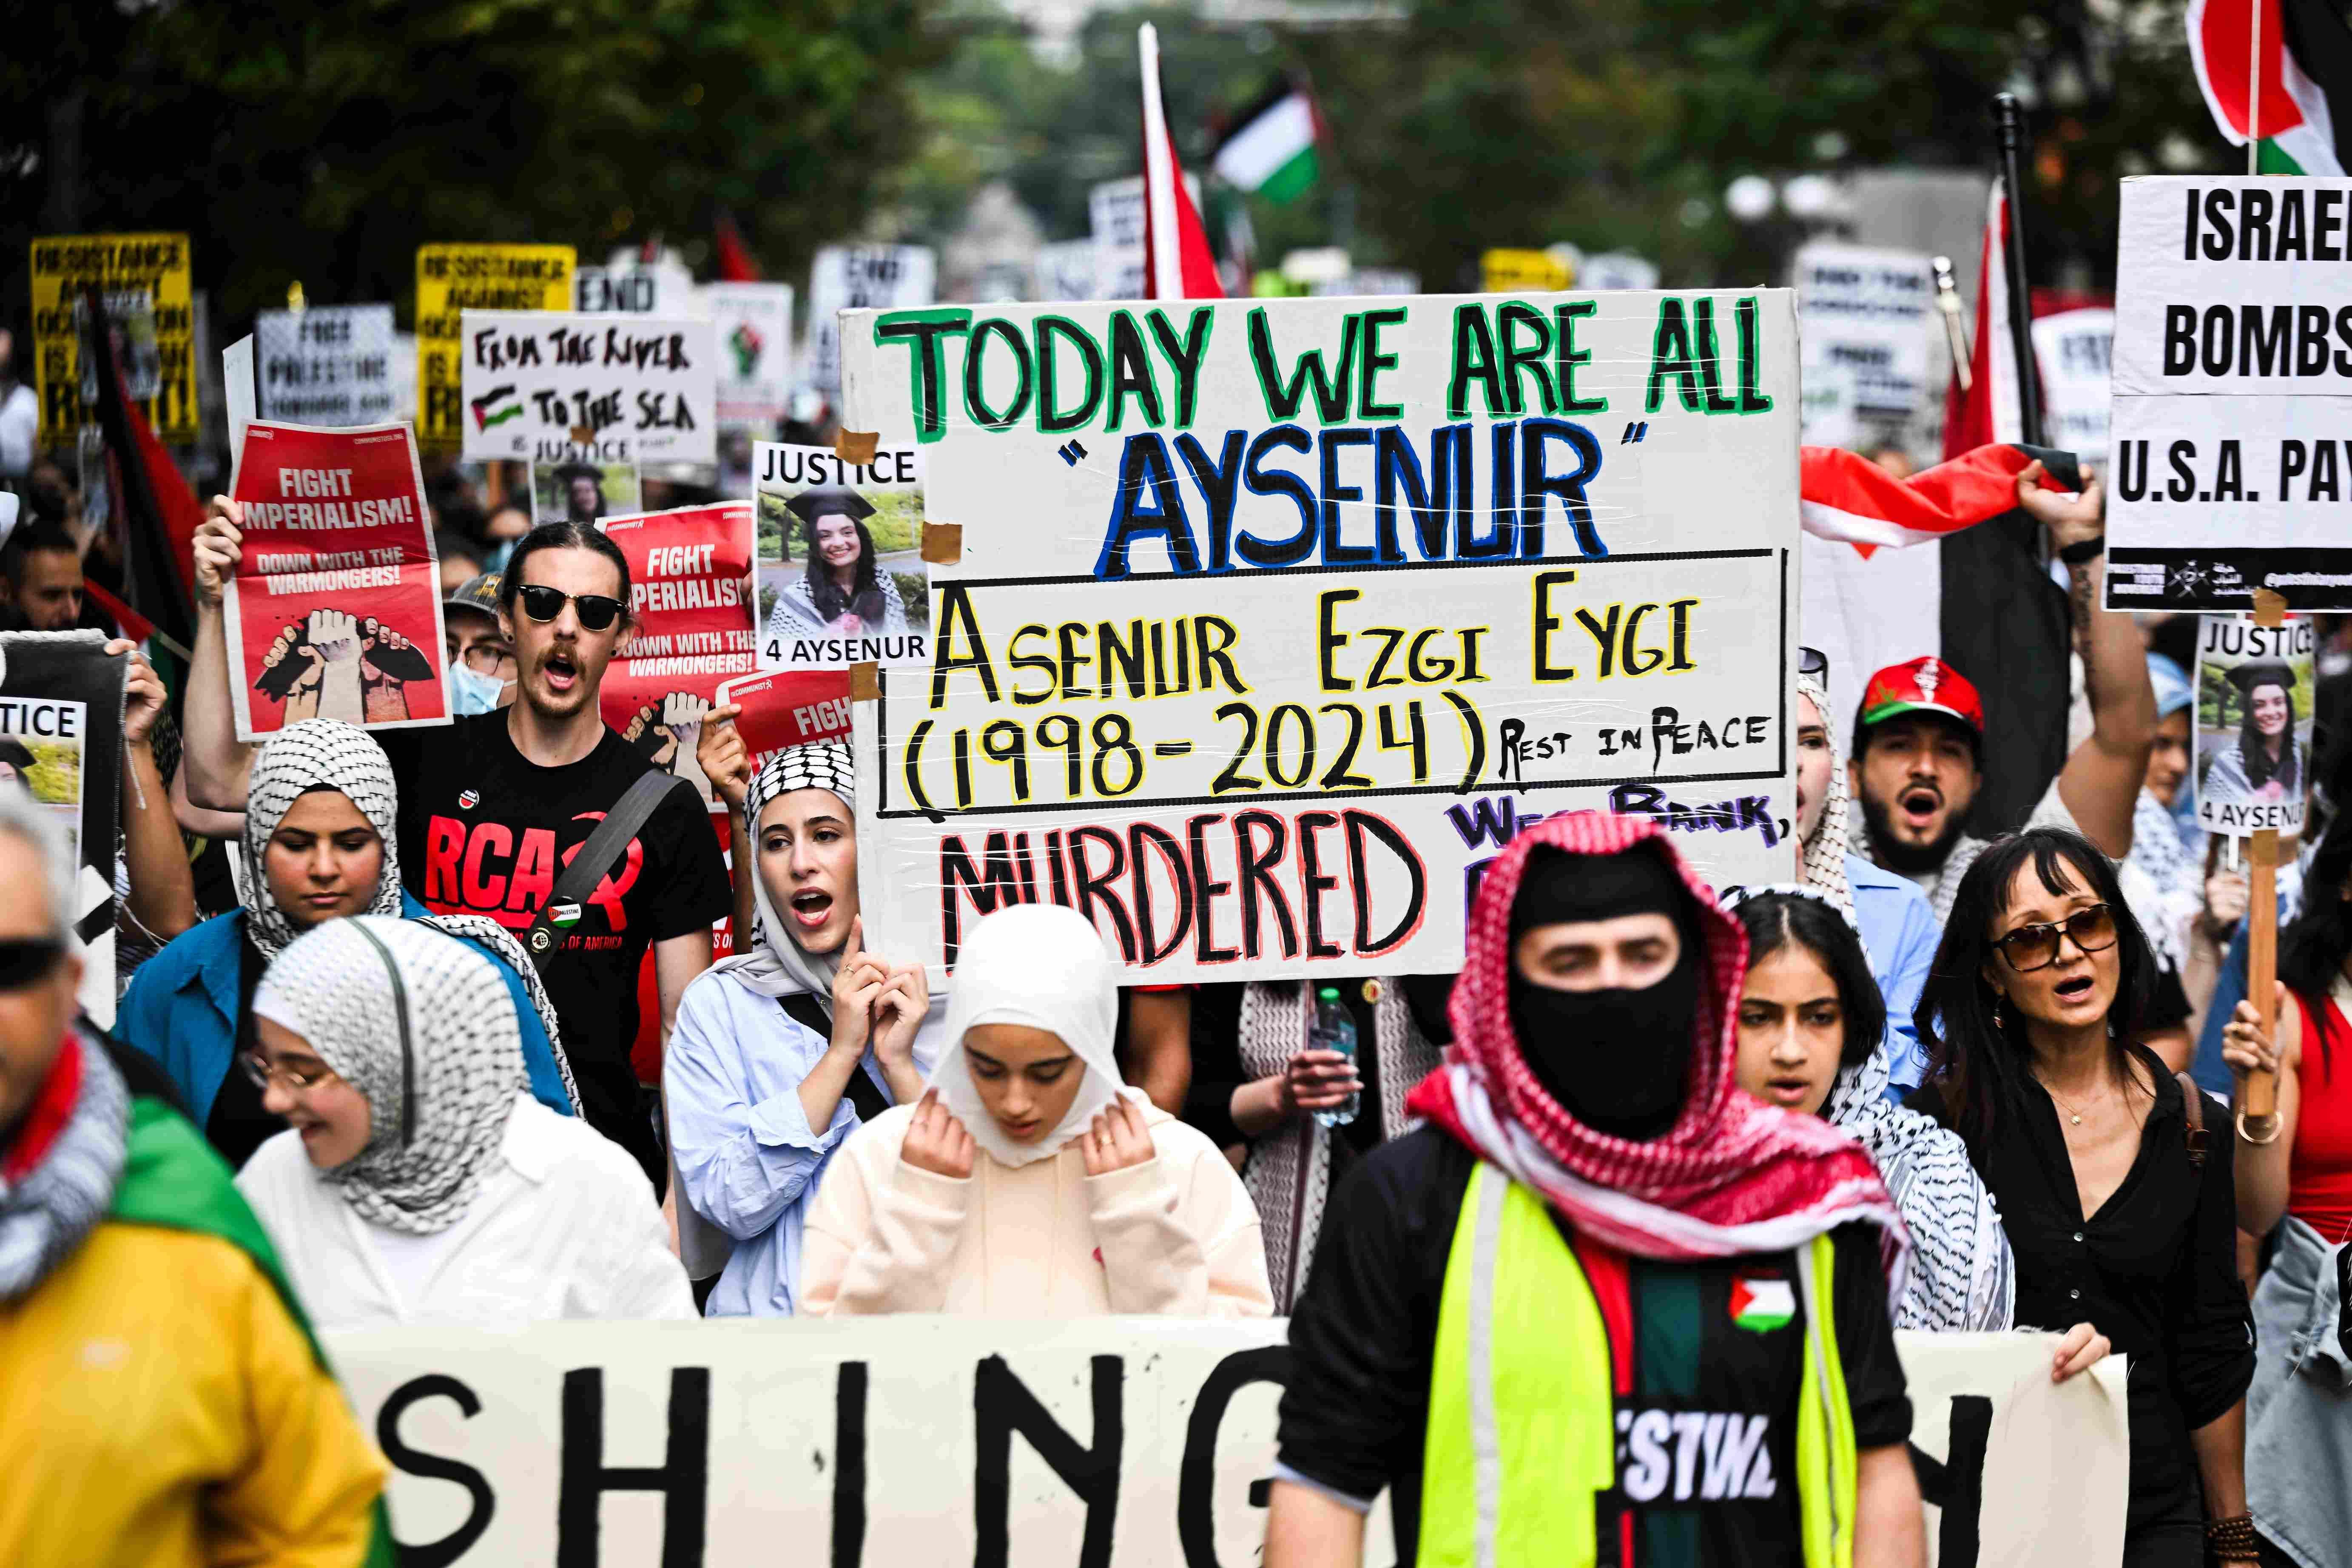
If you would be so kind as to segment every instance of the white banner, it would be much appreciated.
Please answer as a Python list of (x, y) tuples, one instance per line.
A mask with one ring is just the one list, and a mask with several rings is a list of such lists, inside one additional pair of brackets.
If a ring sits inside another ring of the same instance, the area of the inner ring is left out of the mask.
[(783, 414), (791, 391), (793, 290), (789, 284), (756, 282), (718, 282), (701, 289), (701, 300), (711, 321), (719, 364), (716, 409), (720, 422), (769, 426)]
[(2145, 176), (2122, 184), (2115, 333), (2106, 598), (2110, 607), (2201, 609), (2250, 609), (2252, 588), (2268, 585), (2294, 610), (2352, 609), (2352, 528), (2343, 498), (2341, 432), (2352, 426), (2352, 179)]
[(916, 309), (931, 303), (936, 285), (936, 253), (927, 246), (828, 246), (820, 250), (812, 264), (806, 350), (800, 374), (807, 383), (836, 395), (843, 383), (837, 316), (844, 309)]
[(467, 310), (461, 325), (463, 450), (466, 459), (520, 458), (537, 463), (713, 462), (716, 455), (715, 359), (709, 319)]
[[(1128, 1318), (1031, 1324), (940, 1318), (661, 1324), (545, 1323), (515, 1332), (416, 1329), (328, 1335), (329, 1351), (362, 1418), (394, 1467), (387, 1496), (395, 1536), (414, 1559), (445, 1568), (698, 1567), (791, 1559), (842, 1568), (896, 1563), (1076, 1564), (1082, 1568), (1247, 1568), (1261, 1553), (1279, 1394), (1289, 1366), (1283, 1322), (1223, 1323)], [(1945, 1563), (2038, 1568), (2106, 1568), (2120, 1562), (2128, 1452), (2121, 1363), (2061, 1386), (2048, 1383), (2050, 1335), (1897, 1335), (1914, 1401), (1913, 1459), (1928, 1500), (1929, 1549)], [(1384, 1500), (1368, 1528), (1366, 1563), (1394, 1559)]]
[(1916, 415), (1928, 395), (1928, 358), (1935, 296), (1932, 267), (1927, 255), (1819, 242), (1803, 247), (1794, 258), (1803, 347), (1804, 440), (1811, 444), (1853, 446), (1866, 435), (1863, 420), (1898, 422)]
[(258, 386), (258, 418), (315, 426), (347, 427), (383, 423), (395, 417), (394, 308), (389, 304), (310, 307), (299, 311), (267, 310), (257, 314), (254, 337)]
[(2265, 829), (2298, 836), (2303, 831), (2315, 720), (2315, 629), (2309, 618), (2298, 617), (2279, 627), (2262, 627), (2244, 616), (2209, 615), (2200, 617), (2196, 669), (2196, 801), (2199, 824), (2209, 831), (2243, 837)]
[(2103, 308), (2082, 308), (2034, 319), (2030, 329), (2043, 394), (2045, 423), (2049, 444), (2076, 454), (2086, 465), (2104, 465), (2110, 445), (2110, 360), (2115, 331), (2115, 311)]
[(961, 558), (932, 568), (933, 672), (881, 671), (878, 702), (858, 704), (861, 900), (875, 947), (950, 967), (964, 928), (1001, 902), (1053, 900), (1086, 912), (1134, 968), (1156, 982), (1453, 971), (1476, 876), (1528, 819), (1600, 808), (1656, 816), (1710, 878), (1743, 882), (1789, 874), (1788, 668), (1795, 617), (1796, 444), (1791, 297), (1773, 292), (1276, 301), (845, 314), (848, 425), (924, 449), (926, 517), (961, 526)]

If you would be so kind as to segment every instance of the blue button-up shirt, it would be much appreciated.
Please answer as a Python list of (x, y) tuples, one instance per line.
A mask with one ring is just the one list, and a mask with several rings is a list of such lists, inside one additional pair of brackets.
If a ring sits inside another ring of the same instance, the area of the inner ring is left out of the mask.
[(1916, 884), (1858, 856), (1847, 854), (1845, 868), (1859, 931), (1886, 1007), (1887, 1024), (1885, 1038), (1890, 1067), (1889, 1099), (1899, 1101), (1924, 1079), (1927, 1063), (1913, 1021), (1940, 936), (1940, 928), (1926, 896)]

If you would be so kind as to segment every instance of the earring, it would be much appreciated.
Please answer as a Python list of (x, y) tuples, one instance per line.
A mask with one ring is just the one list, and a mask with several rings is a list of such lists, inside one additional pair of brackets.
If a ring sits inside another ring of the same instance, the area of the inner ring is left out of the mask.
[(2002, 1005), (2004, 999), (2004, 995), (1997, 991), (1992, 1009), (1992, 1023), (1996, 1030), (2002, 1030), (2005, 1026)]

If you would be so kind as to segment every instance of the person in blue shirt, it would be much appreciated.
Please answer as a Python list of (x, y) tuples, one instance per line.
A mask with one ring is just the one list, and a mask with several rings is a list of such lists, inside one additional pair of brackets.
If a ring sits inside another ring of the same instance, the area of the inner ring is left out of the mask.
[(1915, 883), (1849, 851), (1847, 773), (1826, 721), (1831, 705), (1826, 688), (1809, 673), (1799, 677), (1797, 715), (1799, 845), (1801, 880), (1853, 917), (1885, 1005), (1885, 1041), (1890, 1079), (1885, 1097), (1898, 1103), (1925, 1079), (1927, 1064), (1912, 1016), (1927, 982), (1940, 931), (1931, 904)]
[(263, 1107), (264, 1078), (253, 1077), (259, 1052), (251, 1001), (270, 962), (306, 930), (337, 917), (368, 913), (421, 920), (478, 948), (496, 960), (520, 1023), (525, 1064), (534, 1099), (564, 1115), (574, 1114), (577, 1102), (551, 1007), (520, 943), (493, 922), (478, 916), (433, 916), (402, 888), (397, 857), (395, 786), (388, 759), (364, 730), (336, 721), (311, 719), (272, 735), (256, 759), (243, 830), (245, 904), (180, 935), (141, 966), (120, 1006), (114, 1033), (163, 1068), (215, 1149), (236, 1170), (286, 1123)]

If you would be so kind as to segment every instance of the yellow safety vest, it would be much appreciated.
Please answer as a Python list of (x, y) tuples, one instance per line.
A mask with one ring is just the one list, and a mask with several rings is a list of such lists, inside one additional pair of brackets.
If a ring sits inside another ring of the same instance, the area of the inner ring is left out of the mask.
[[(1592, 1287), (1541, 1200), (1498, 1170), (1481, 1162), (1465, 1194), (1449, 1254), (1433, 1352), (1417, 1568), (1587, 1568), (1597, 1560), (1594, 1496), (1615, 1485), (1614, 1390), (1610, 1343)], [(1825, 1233), (1796, 1251), (1805, 1331), (1796, 1447), (1802, 1546), (1807, 1568), (1852, 1568), (1857, 1478), (1856, 1444), (1838, 1345), (1827, 1306), (1833, 1275), (1833, 1245)]]

